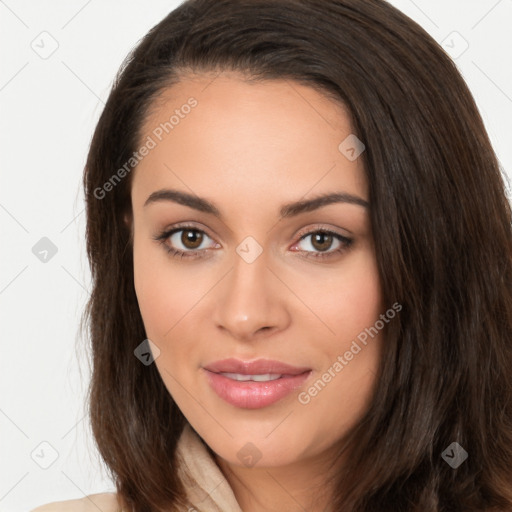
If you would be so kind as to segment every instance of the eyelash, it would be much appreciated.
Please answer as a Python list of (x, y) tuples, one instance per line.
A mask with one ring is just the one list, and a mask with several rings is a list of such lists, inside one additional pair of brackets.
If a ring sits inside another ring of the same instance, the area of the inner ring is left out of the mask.
[[(173, 234), (182, 231), (191, 231), (204, 234), (209, 238), (208, 234), (194, 226), (190, 225), (183, 225), (164, 231), (153, 238), (173, 257), (178, 258), (192, 258), (203, 257), (198, 254), (211, 249), (182, 251), (169, 246), (166, 242)], [(294, 246), (309, 236), (320, 233), (324, 234), (331, 235), (340, 241), (341, 245), (338, 249), (328, 252), (319, 252), (313, 253), (310, 251), (296, 251), (302, 253), (306, 253), (306, 257), (316, 259), (326, 259), (332, 257), (345, 251), (351, 247), (353, 240), (331, 230), (323, 228), (318, 229), (302, 234)]]

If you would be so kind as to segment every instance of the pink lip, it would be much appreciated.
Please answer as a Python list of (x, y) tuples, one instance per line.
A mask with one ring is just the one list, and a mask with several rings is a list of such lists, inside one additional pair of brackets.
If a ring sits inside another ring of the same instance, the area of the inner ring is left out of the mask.
[(231, 358), (213, 362), (203, 368), (209, 371), (216, 373), (237, 373), (246, 375), (269, 374), (298, 375), (310, 370), (312, 368), (304, 367), (295, 367), (278, 361), (266, 359), (260, 359), (252, 361), (244, 361)]
[[(282, 399), (296, 389), (302, 386), (311, 373), (311, 369), (304, 367), (295, 367), (278, 361), (262, 359), (247, 362), (235, 359), (226, 359), (209, 364), (203, 368), (209, 384), (216, 393), (227, 402), (239, 408), (254, 409), (261, 408), (272, 404)], [(283, 375), (278, 379), (266, 382), (246, 381), (236, 381), (225, 376), (220, 373), (234, 373), (246, 375), (277, 374)]]

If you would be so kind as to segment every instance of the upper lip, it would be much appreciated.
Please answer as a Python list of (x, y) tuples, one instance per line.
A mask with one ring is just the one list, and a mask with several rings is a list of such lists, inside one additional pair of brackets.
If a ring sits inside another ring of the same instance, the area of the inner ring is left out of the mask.
[(268, 374), (291, 375), (298, 375), (311, 370), (311, 368), (293, 366), (279, 361), (266, 359), (259, 359), (251, 361), (245, 361), (233, 358), (229, 358), (211, 363), (204, 367), (204, 369), (215, 373), (233, 373), (245, 375), (261, 375)]

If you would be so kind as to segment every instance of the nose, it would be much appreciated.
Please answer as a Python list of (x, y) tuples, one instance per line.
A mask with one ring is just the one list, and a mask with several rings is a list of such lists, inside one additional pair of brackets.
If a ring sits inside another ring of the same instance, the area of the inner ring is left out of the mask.
[(253, 341), (286, 329), (290, 323), (290, 311), (286, 304), (290, 297), (290, 292), (269, 267), (266, 259), (263, 254), (250, 264), (236, 254), (233, 267), (217, 287), (217, 292), (215, 296), (214, 321), (217, 327), (239, 341)]

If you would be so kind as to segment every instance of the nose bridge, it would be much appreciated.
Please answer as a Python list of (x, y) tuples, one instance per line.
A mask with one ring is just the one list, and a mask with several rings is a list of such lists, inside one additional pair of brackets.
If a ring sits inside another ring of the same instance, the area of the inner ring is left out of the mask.
[(253, 241), (245, 239), (236, 249), (232, 268), (219, 288), (219, 294), (215, 309), (215, 321), (218, 326), (228, 331), (235, 337), (241, 339), (248, 339), (265, 327), (265, 331), (283, 328), (288, 320), (288, 316), (282, 294), (279, 290), (277, 280), (269, 268), (268, 253)]

